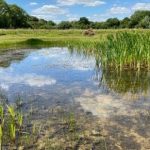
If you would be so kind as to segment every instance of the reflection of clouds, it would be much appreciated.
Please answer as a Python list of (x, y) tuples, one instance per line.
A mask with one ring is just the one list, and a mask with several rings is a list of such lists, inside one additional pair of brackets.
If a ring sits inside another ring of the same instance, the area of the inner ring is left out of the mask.
[(16, 75), (11, 74), (7, 73), (1, 71), (0, 80), (1, 84), (0, 82), (0, 87), (3, 89), (8, 90), (11, 85), (16, 84), (23, 84), (33, 87), (40, 87), (48, 85), (52, 85), (56, 83), (56, 80), (49, 77), (42, 76), (40, 75), (32, 74)]
[(67, 65), (69, 65), (69, 67), (75, 70), (84, 71), (93, 70), (93, 69), (95, 65), (95, 63), (94, 59), (89, 59), (91, 58), (88, 59), (80, 57), (78, 58), (73, 57), (67, 61)]
[(95, 66), (95, 60), (91, 57), (87, 58), (82, 55), (83, 56), (80, 56), (76, 54), (70, 54), (67, 49), (68, 48), (52, 48), (48, 49), (43, 49), (37, 52), (33, 53), (33, 55), (31, 55), (31, 60), (42, 61), (42, 60), (46, 60), (47, 66), (52, 68), (54, 67), (58, 67), (70, 69), (75, 70), (84, 71), (93, 70), (93, 69)]
[(102, 118), (110, 118), (116, 116), (125, 116), (123, 115), (131, 116), (135, 116), (140, 112), (145, 112), (146, 108), (150, 107), (149, 106), (149, 99), (148, 101), (144, 101), (139, 99), (136, 101), (126, 101), (127, 97), (128, 99), (128, 94), (123, 97), (117, 98), (113, 96), (110, 94), (99, 94), (94, 92), (87, 89), (79, 98), (75, 98), (76, 101), (78, 101), (84, 110), (92, 113), (93, 115), (98, 116)]
[(31, 56), (33, 60), (37, 60), (43, 58), (43, 57), (46, 58), (56, 58), (63, 55), (66, 56), (68, 53), (67, 48), (47, 48), (49, 49), (43, 48), (45, 49), (42, 49), (33, 53), (33, 56)]
[(38, 60), (40, 58), (37, 56), (33, 56), (32, 59), (34, 60)]
[(1, 85), (0, 83), (0, 88), (3, 89), (7, 91), (9, 88), (9, 86), (3, 83)]

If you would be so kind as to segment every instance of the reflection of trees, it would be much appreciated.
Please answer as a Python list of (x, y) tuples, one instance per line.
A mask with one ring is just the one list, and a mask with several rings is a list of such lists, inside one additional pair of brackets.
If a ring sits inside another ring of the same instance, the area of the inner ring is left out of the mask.
[(149, 72), (146, 70), (137, 71), (133, 70), (121, 70), (123, 71), (117, 70), (112, 70), (106, 67), (107, 68), (102, 67), (100, 58), (101, 60), (100, 54), (96, 51), (92, 51), (79, 48), (73, 49), (73, 48), (69, 50), (72, 53), (76, 53), (83, 56), (83, 55), (86, 57), (93, 56), (95, 59), (96, 60), (95, 69), (96, 74), (95, 75), (95, 80), (98, 80), (100, 84), (100, 86), (103, 86), (103, 88), (112, 90), (113, 91), (119, 93), (125, 93), (130, 92), (134, 94), (135, 93), (143, 92), (147, 92), (150, 86), (150, 72)]
[(6, 52), (5, 52), (0, 55), (0, 67), (9, 67), (12, 62), (15, 61), (19, 61), (23, 60), (26, 56), (25, 54), (27, 53), (23, 50), (24, 51), (18, 51), (20, 52), (15, 51), (10, 53)]
[(146, 93), (148, 90), (150, 86), (150, 76), (148, 72), (146, 71), (137, 72), (135, 71), (125, 71), (118, 72), (115, 70), (105, 70), (105, 68), (102, 72), (102, 77), (100, 81), (100, 84), (107, 86), (109, 89), (114, 91), (118, 93), (124, 93), (129, 92), (133, 93), (144, 92)]

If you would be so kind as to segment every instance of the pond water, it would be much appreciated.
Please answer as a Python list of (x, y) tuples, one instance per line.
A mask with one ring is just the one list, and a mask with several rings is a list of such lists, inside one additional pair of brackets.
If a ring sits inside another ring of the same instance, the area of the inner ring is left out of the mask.
[(124, 135), (127, 147), (127, 149), (132, 147), (132, 141), (136, 146), (132, 148), (142, 147), (143, 148), (149, 148), (150, 132), (150, 92), (150, 72), (146, 72), (144, 71), (140, 72), (126, 71), (119, 73), (115, 71), (111, 71), (101, 68), (94, 55), (90, 56), (91, 55), (86, 56), (82, 53), (79, 53), (75, 51), (71, 52), (66, 48), (56, 48), (45, 48), (37, 50), (17, 50), (12, 52), (8, 52), (0, 55), (0, 86), (1, 92), (7, 96), (10, 103), (14, 102), (18, 95), (23, 98), (24, 103), (28, 103), (32, 102), (33, 107), (43, 108), (47, 108), (56, 104), (60, 106), (70, 107), (77, 106), (72, 109), (82, 109), (86, 114), (90, 113), (103, 123), (108, 134), (113, 134), (113, 138), (117, 139), (116, 135), (119, 131), (120, 139)]

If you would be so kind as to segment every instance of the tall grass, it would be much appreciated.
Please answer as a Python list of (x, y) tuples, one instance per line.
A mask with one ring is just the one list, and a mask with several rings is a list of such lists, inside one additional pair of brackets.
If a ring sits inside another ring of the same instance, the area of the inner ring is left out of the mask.
[(134, 33), (126, 32), (119, 32), (117, 33), (108, 35), (106, 40), (101, 44), (100, 45), (100, 50), (97, 51), (100, 55), (101, 62), (103, 66), (108, 67), (120, 69), (120, 70), (125, 69), (132, 69), (139, 70), (143, 68), (145, 68), (150, 69), (150, 32), (143, 33), (133, 32)]

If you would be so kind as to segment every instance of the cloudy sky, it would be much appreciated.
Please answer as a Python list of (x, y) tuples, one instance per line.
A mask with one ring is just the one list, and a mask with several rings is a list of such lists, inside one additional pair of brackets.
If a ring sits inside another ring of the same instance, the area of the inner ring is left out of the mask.
[(43, 19), (52, 20), (56, 22), (59, 22), (63, 20), (76, 20), (83, 16), (87, 17), (91, 20), (96, 21), (102, 21), (107, 19), (111, 17), (116, 17), (120, 19), (130, 15), (136, 10), (150, 10), (150, 1), (148, 0), (7, 0), (8, 3), (14, 3), (20, 6), (26, 10), (30, 15), (36, 16)]

